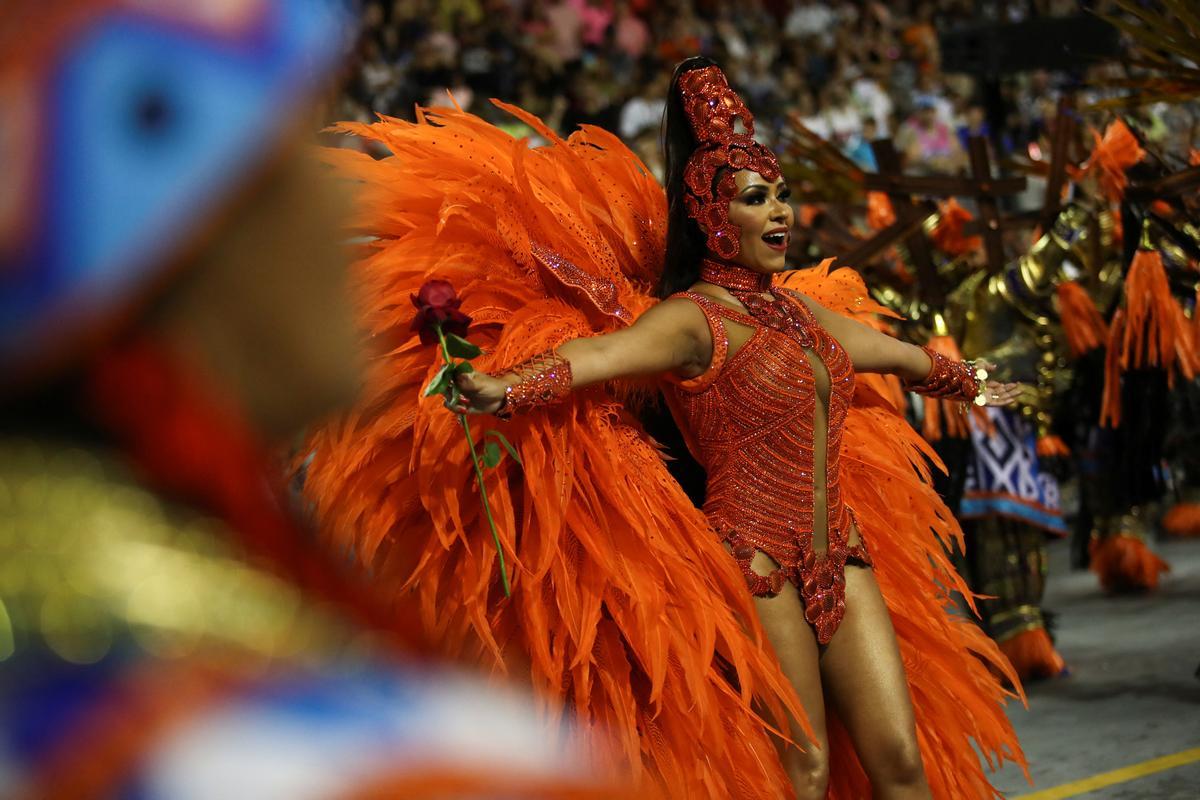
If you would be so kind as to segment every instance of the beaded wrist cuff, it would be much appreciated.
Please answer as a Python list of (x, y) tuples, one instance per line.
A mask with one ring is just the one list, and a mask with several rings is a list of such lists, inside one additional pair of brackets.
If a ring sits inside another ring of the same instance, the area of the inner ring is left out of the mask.
[(932, 367), (927, 376), (921, 381), (904, 381), (905, 390), (932, 397), (980, 403), (984, 400), (983, 389), (987, 374), (982, 368), (976, 368), (973, 363), (965, 361), (953, 361), (945, 356), (927, 347), (921, 347), (931, 359)]
[(567, 396), (571, 392), (573, 376), (570, 362), (555, 351), (551, 350), (535, 356), (507, 371), (521, 376), (518, 382), (506, 388), (504, 401), (495, 414), (506, 419), (516, 413), (523, 413), (535, 408), (552, 404)]

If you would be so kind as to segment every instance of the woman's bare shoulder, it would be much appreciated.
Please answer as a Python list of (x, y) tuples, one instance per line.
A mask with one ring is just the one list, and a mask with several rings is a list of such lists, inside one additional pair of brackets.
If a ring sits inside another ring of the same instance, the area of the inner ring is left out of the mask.
[(681, 293), (664, 299), (647, 310), (639, 319), (639, 324), (666, 325), (688, 329), (697, 329), (701, 327), (706, 327), (705, 316), (699, 304), (694, 300)]

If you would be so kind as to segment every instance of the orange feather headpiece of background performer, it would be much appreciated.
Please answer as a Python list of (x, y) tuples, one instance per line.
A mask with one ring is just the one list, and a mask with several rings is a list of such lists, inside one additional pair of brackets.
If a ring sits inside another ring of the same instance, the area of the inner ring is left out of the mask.
[[(726, 260), (734, 258), (740, 252), (740, 228), (728, 220), (729, 202), (737, 192), (733, 173), (748, 168), (769, 181), (777, 180), (781, 172), (778, 160), (770, 149), (754, 140), (754, 119), (738, 95), (731, 89), (723, 72), (715, 65), (685, 73), (680, 79), (679, 90), (697, 145), (684, 170), (685, 202), (688, 214), (707, 236), (707, 247), (713, 253)], [(738, 132), (735, 125), (738, 120), (742, 121), (743, 132)], [(717, 180), (718, 172), (727, 167), (721, 177)]]

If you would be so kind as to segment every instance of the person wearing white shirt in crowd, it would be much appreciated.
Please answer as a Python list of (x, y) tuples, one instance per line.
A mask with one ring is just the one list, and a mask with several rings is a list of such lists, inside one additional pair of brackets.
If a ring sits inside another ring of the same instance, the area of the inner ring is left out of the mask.
[(870, 118), (874, 123), (878, 136), (885, 138), (891, 135), (889, 120), (893, 112), (894, 104), (886, 88), (886, 81), (880, 79), (880, 75), (886, 73), (886, 68), (881, 64), (872, 64), (861, 74), (854, 78), (851, 84), (851, 95), (865, 117)]
[(620, 113), (619, 134), (627, 142), (632, 142), (648, 129), (657, 129), (661, 124), (665, 110), (667, 90), (669, 83), (669, 76), (666, 72), (657, 73), (655, 78), (643, 91), (626, 102)]
[(801, 38), (823, 36), (827, 36), (836, 19), (836, 15), (828, 5), (812, 0), (800, 0), (785, 21), (784, 30), (787, 36), (794, 38)]

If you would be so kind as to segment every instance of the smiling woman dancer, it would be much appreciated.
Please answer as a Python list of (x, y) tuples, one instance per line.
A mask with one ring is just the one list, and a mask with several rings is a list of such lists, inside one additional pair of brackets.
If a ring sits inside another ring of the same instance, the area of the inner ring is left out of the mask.
[[(783, 760), (798, 798), (825, 798), (829, 770), (824, 718), (825, 695), (838, 709), (878, 798), (929, 798), (899, 651), (884, 601), (870, 571), (871, 557), (838, 485), (841, 427), (853, 395), (855, 373), (899, 374), (913, 391), (972, 402), (977, 395), (998, 406), (1014, 401), (1018, 386), (977, 380), (974, 367), (903, 342), (829, 310), (795, 291), (772, 289), (772, 277), (783, 272), (793, 213), (775, 155), (752, 139), (753, 119), (715, 65), (689, 71), (686, 64), (674, 80), (667, 119), (668, 207), (672, 209), (660, 294), (670, 295), (625, 330), (571, 341), (502, 376), (469, 373), (458, 378), (462, 393), (454, 410), (509, 414), (559, 400), (568, 390), (624, 377), (666, 373), (675, 379), (669, 395), (673, 413), (709, 474), (705, 512), (744, 573), (763, 627), (810, 720), (818, 747), (786, 749)], [(802, 742), (806, 732), (796, 724), (791, 735)]]
[[(974, 367), (895, 340), (852, 318), (880, 311), (851, 270), (783, 272), (792, 215), (776, 156), (753, 140), (753, 118), (712, 61), (691, 58), (675, 72), (667, 114), (668, 207), (641, 165), (610, 135), (588, 128), (564, 142), (520, 110), (505, 106), (551, 142), (533, 151), (461, 111), (345, 129), (384, 142), (396, 156), (383, 162), (338, 154), (343, 169), (366, 185), (364, 228), (380, 239), (361, 269), (369, 331), (394, 343), (356, 415), (315, 436), (307, 490), (324, 516), (359, 531), (353, 543), (376, 577), (413, 590), (447, 643), (508, 666), (527, 657), (534, 685), (576, 712), (584, 728), (607, 728), (617, 739), (618, 754), (669, 797), (811, 798), (991, 798), (972, 740), (992, 759), (1021, 757), (998, 702), (1004, 693), (985, 663), (1000, 664), (996, 649), (970, 623), (947, 612), (950, 591), (965, 591), (943, 552), (958, 527), (928, 485), (924, 446), (886, 399), (885, 372), (925, 395), (1004, 405), (1014, 400), (1015, 387), (979, 379)], [(470, 468), (454, 417), (415, 397), (435, 366), (405, 327), (399, 301), (432, 276), (455, 283), (486, 354), (446, 402), (455, 412), (496, 415), (523, 458), (488, 478), (504, 549), (515, 559), (512, 599), (502, 597), (489, 538), (470, 489)], [(664, 375), (668, 401), (691, 450), (709, 473), (704, 516), (697, 514), (621, 401), (639, 393), (630, 378)], [(427, 541), (420, 559), (400, 562), (388, 550), (398, 539)]]

